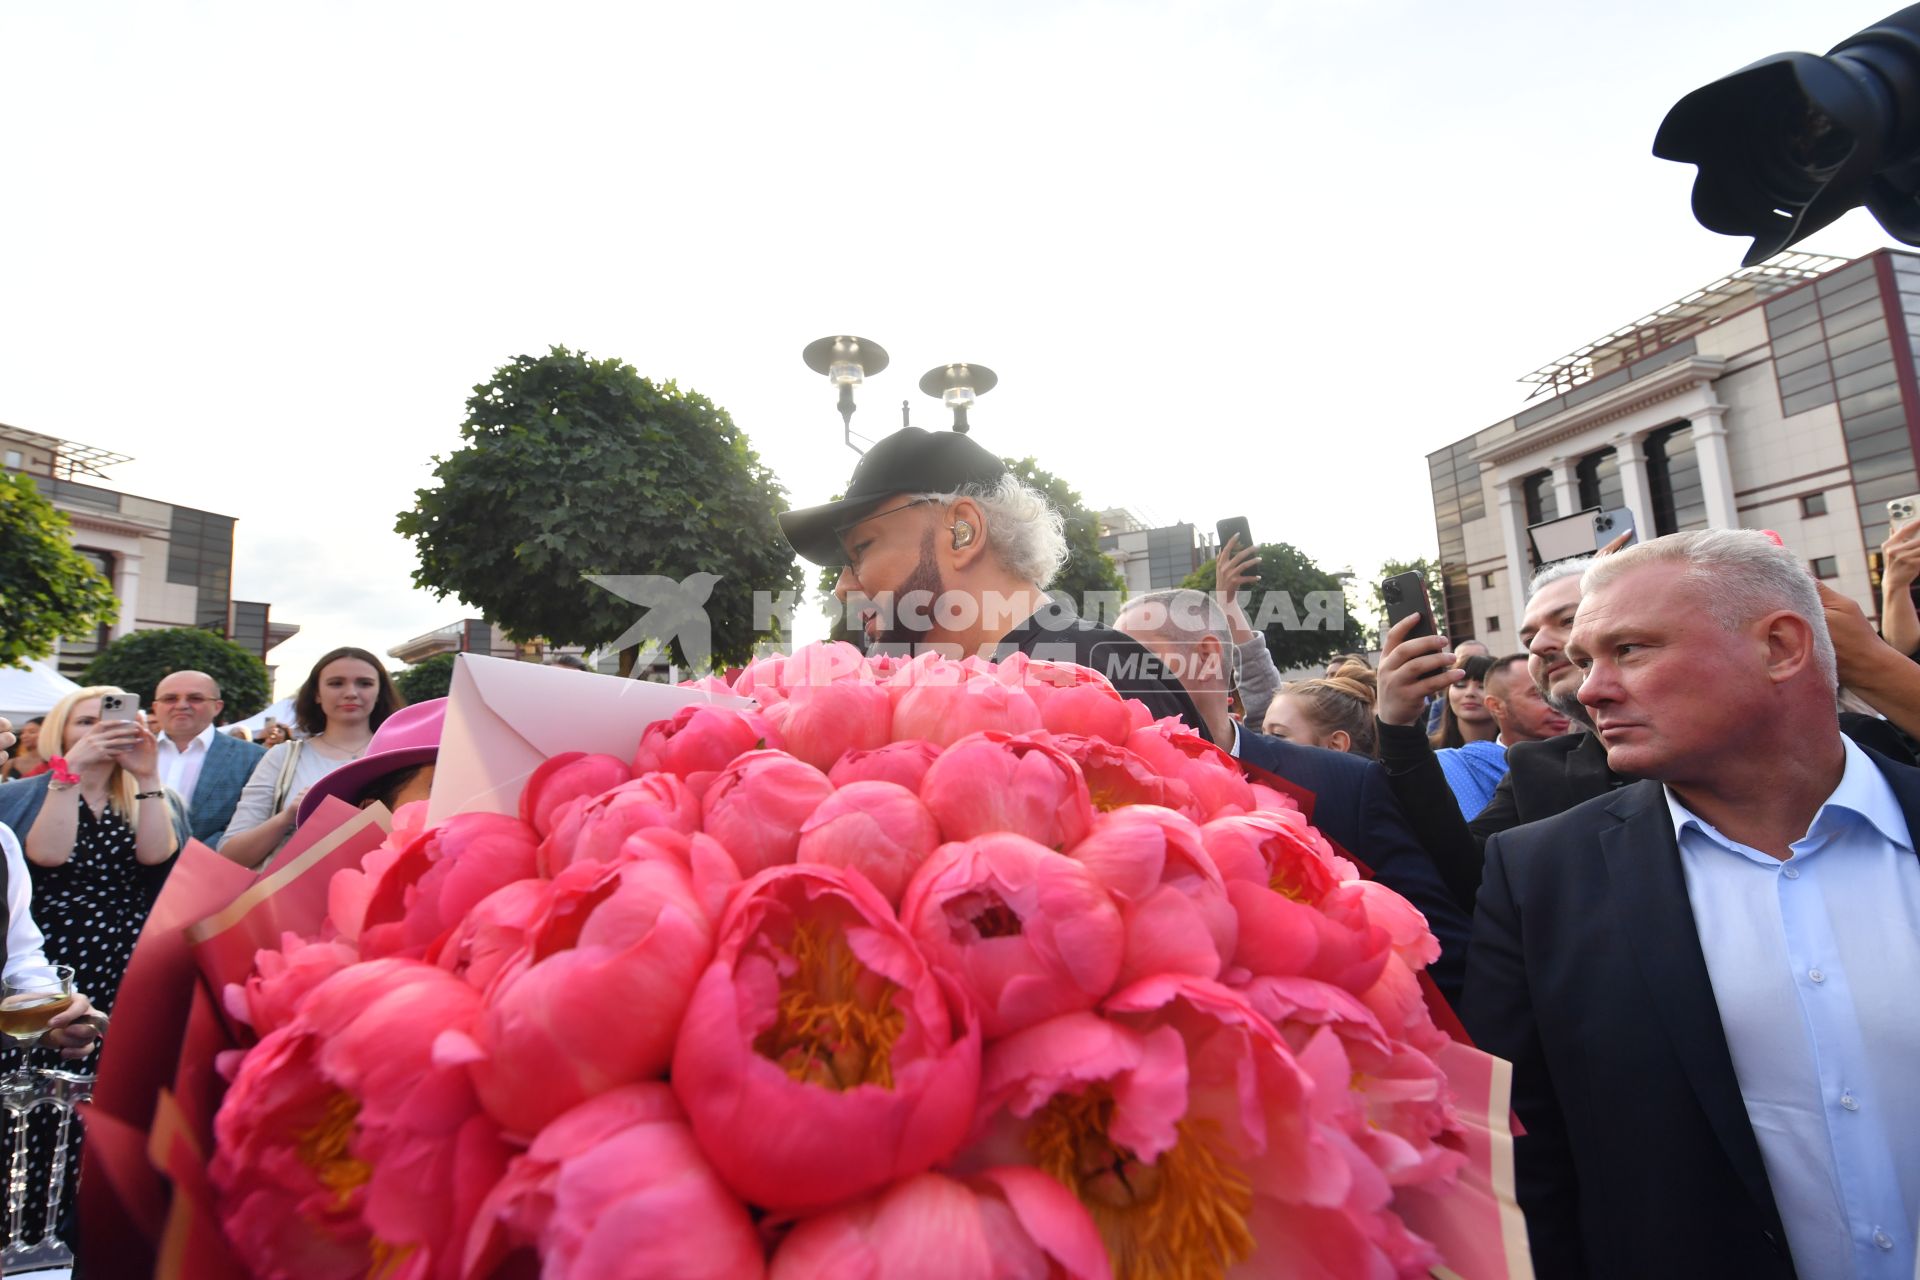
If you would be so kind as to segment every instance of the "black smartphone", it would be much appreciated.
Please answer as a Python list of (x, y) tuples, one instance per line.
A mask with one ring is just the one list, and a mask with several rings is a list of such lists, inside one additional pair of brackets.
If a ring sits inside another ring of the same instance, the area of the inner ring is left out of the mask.
[(1380, 585), (1380, 592), (1386, 607), (1386, 624), (1388, 630), (1408, 616), (1419, 615), (1422, 620), (1408, 635), (1408, 639), (1438, 634), (1434, 615), (1423, 575), (1416, 571), (1409, 571), (1384, 580)]
[(1243, 551), (1253, 546), (1248, 517), (1240, 516), (1217, 521), (1216, 526), (1219, 547), (1224, 548), (1232, 537), (1236, 535), (1240, 538), (1236, 551)]

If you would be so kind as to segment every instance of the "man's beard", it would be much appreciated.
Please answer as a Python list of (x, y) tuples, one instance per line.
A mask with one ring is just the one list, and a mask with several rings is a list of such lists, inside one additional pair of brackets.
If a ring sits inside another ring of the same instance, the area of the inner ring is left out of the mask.
[[(923, 537), (918, 563), (902, 584), (892, 593), (885, 612), (886, 627), (867, 641), (868, 654), (912, 654), (915, 646), (928, 643), (934, 606), (945, 589), (935, 554), (935, 533), (930, 528)], [(924, 613), (911, 621), (904, 615), (902, 601), (915, 592), (926, 593)]]
[(1546, 703), (1571, 722), (1573, 732), (1595, 732), (1589, 711), (1577, 698), (1577, 685), (1572, 696), (1564, 697), (1542, 690)]

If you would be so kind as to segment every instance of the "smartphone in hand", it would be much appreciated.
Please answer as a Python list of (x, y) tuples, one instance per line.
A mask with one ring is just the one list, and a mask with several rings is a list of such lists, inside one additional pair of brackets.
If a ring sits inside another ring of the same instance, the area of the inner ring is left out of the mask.
[(100, 722), (105, 723), (112, 722), (141, 724), (140, 709), (140, 700), (138, 695), (129, 693), (108, 693), (101, 696)]
[(1232, 537), (1237, 535), (1239, 539), (1237, 550), (1244, 551), (1253, 546), (1248, 517), (1240, 516), (1217, 521), (1216, 526), (1219, 547), (1224, 548)]
[(1424, 575), (1416, 571), (1409, 571), (1384, 580), (1380, 585), (1380, 592), (1386, 608), (1388, 630), (1407, 616), (1419, 615), (1422, 621), (1415, 626), (1406, 638), (1411, 639), (1438, 634), (1435, 618), (1427, 592)]

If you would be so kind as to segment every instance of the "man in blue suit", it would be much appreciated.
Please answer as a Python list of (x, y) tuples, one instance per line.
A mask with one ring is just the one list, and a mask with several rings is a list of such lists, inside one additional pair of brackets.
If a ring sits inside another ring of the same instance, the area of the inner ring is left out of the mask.
[(1189, 588), (1150, 592), (1129, 601), (1115, 625), (1159, 656), (1183, 687), (1206, 722), (1214, 742), (1243, 763), (1266, 771), (1312, 793), (1311, 820), (1327, 837), (1370, 868), (1374, 879), (1401, 894), (1423, 912), (1443, 951), (1429, 969), (1447, 999), (1458, 1000), (1465, 968), (1470, 921), (1448, 891), (1431, 856), (1419, 843), (1394, 797), (1382, 765), (1365, 757), (1309, 747), (1249, 731), (1232, 718), (1229, 708), (1231, 633), (1225, 613), (1210, 595)]
[(211, 676), (195, 670), (170, 673), (157, 684), (152, 704), (161, 726), (158, 760), (162, 784), (187, 802), (191, 836), (216, 849), (245, 785), (264, 752), (261, 747), (221, 732), (213, 726), (224, 706), (218, 684)]

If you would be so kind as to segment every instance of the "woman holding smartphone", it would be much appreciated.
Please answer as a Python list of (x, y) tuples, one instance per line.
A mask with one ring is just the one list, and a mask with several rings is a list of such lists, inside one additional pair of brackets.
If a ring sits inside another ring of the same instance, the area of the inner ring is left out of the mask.
[[(109, 1013), (159, 883), (151, 871), (170, 861), (187, 839), (186, 806), (159, 781), (156, 740), (139, 718), (138, 698), (113, 687), (90, 687), (70, 692), (43, 718), (38, 750), (50, 769), (34, 777), (0, 785), (0, 820), (20, 838), (31, 882), (31, 916), (43, 934), (46, 959), (74, 969), (74, 989), (86, 994), (98, 1012)], [(59, 1137), (50, 1111), (29, 1118), (27, 1145), (29, 1187), (47, 1188)], [(81, 1141), (77, 1130), (67, 1138), (65, 1180), (59, 1217), (60, 1229), (68, 1240)], [(10, 1049), (0, 1061), (0, 1069), (59, 1063), (57, 1059), (35, 1062), (45, 1049)]]
[[(103, 1012), (111, 1010), (119, 982), (152, 901), (152, 881), (141, 869), (167, 863), (186, 841), (185, 806), (164, 791), (159, 780), (156, 741), (139, 720), (137, 698), (114, 687), (90, 687), (70, 692), (47, 714), (41, 726), (39, 753), (51, 766), (46, 773), (0, 786), (0, 819), (20, 837), (32, 879), (32, 913), (44, 933), (49, 960), (74, 967), (76, 983)], [(132, 712), (132, 718), (102, 719), (102, 700), (118, 703), (117, 716)]]
[(298, 726), (307, 736), (273, 746), (259, 762), (244, 789), (218, 851), (243, 866), (259, 868), (288, 840), (297, 824), (300, 802), (309, 788), (332, 771), (361, 757), (376, 731), (389, 715), (407, 704), (376, 657), (363, 649), (343, 646), (328, 653), (315, 664), (294, 700)]

